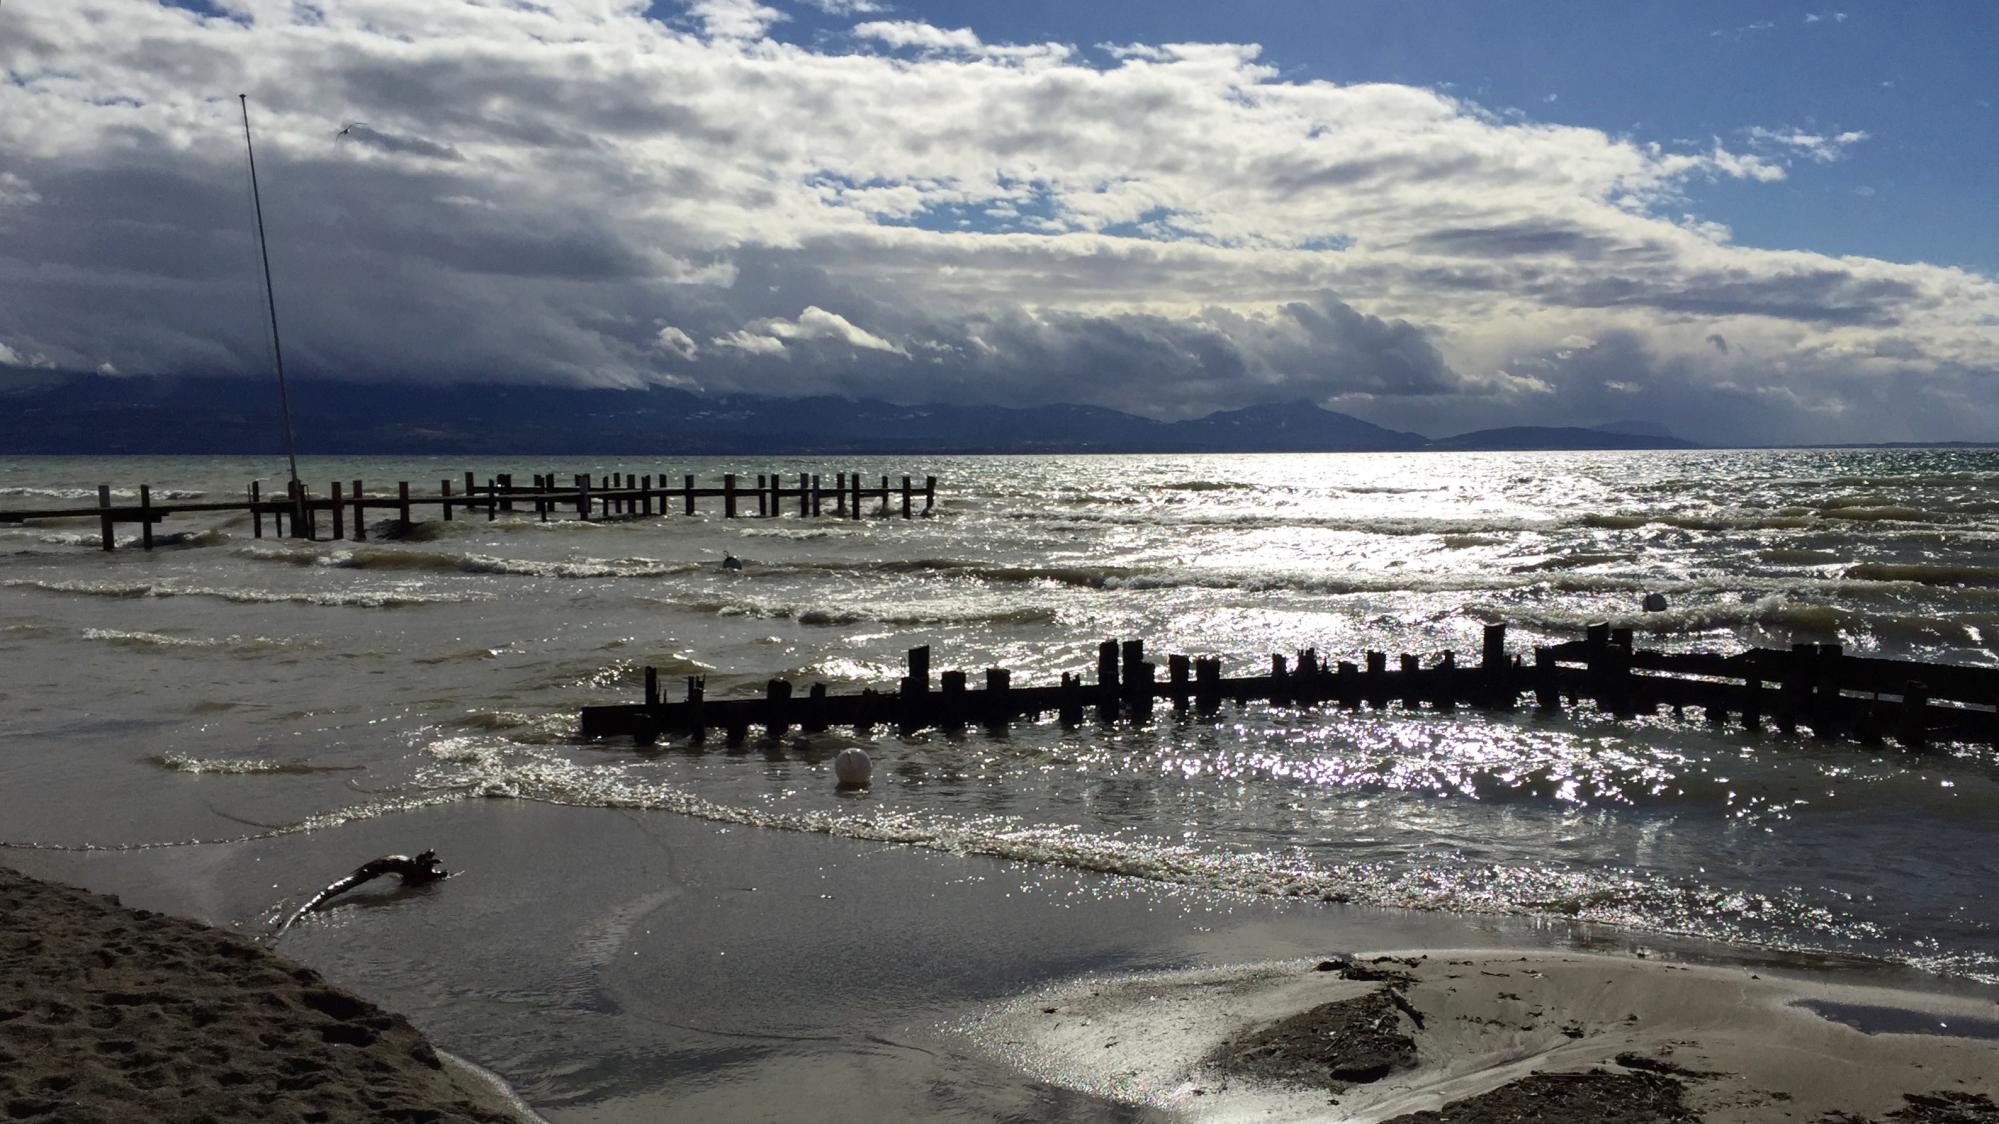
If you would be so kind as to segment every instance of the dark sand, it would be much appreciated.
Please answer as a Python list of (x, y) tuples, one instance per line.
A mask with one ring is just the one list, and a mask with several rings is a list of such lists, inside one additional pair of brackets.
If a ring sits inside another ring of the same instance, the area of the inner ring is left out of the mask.
[(531, 1118), (462, 1063), (441, 1055), (404, 1019), (327, 984), (318, 974), (223, 931), (166, 915), (126, 909), (113, 899), (0, 868), (0, 1116), (16, 1121), (107, 1122), (253, 1122), (380, 1121), (514, 1124)]

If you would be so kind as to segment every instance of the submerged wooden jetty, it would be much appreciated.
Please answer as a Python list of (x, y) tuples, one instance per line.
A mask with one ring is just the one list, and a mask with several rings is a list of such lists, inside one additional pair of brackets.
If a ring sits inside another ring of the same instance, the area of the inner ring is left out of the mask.
[(113, 504), (111, 485), (99, 485), (96, 506), (0, 511), (0, 523), (22, 523), (33, 520), (95, 517), (100, 523), (103, 550), (115, 550), (118, 524), (141, 524), (141, 546), (153, 549), (156, 525), (171, 515), (241, 513), (251, 517), (255, 537), (263, 538), (265, 517), (270, 517), (274, 536), (319, 539), (323, 514), (330, 539), (347, 539), (350, 523), (354, 541), (366, 541), (368, 512), (393, 513), (392, 534), (407, 531), (422, 508), (436, 508), (446, 522), (457, 513), (494, 520), (502, 513), (533, 512), (542, 521), (573, 511), (578, 519), (638, 518), (697, 513), (698, 500), (720, 500), (724, 517), (781, 515), (795, 499), (798, 515), (862, 519), (868, 505), (878, 501), (880, 516), (890, 516), (895, 498), (904, 519), (934, 509), (937, 477), (901, 475), (899, 490), (882, 474), (878, 486), (866, 483), (860, 473), (835, 472), (830, 487), (822, 473), (798, 474), (796, 486), (786, 486), (786, 477), (774, 472), (754, 476), (725, 474), (719, 485), (698, 486), (695, 476), (683, 473), (679, 485), (669, 485), (668, 475), (617, 473), (575, 475), (567, 486), (556, 483), (556, 474), (533, 474), (531, 486), (517, 485), (512, 474), (496, 474), (480, 485), (473, 472), (465, 472), (460, 491), (446, 478), (432, 494), (414, 494), (408, 481), (397, 482), (392, 493), (369, 494), (362, 480), (332, 482), (323, 496), (301, 487), (266, 496), (258, 482), (250, 483), (243, 500), (153, 503), (150, 484), (138, 487), (138, 503)]
[(987, 668), (982, 690), (969, 687), (965, 671), (944, 671), (933, 687), (928, 646), (908, 652), (908, 673), (894, 690), (832, 696), (822, 682), (797, 695), (789, 681), (772, 679), (761, 698), (708, 700), (703, 678), (690, 677), (680, 703), (663, 699), (655, 670), (646, 668), (644, 703), (584, 707), (580, 730), (585, 737), (631, 736), (643, 745), (672, 734), (702, 737), (716, 728), (738, 743), (760, 726), (771, 737), (850, 726), (864, 736), (878, 726), (898, 730), (992, 728), (1054, 714), (1065, 724), (1149, 720), (1161, 699), (1177, 714), (1213, 715), (1226, 702), (1262, 701), (1284, 706), (1454, 711), (1459, 707), (1512, 711), (1526, 701), (1549, 715), (1584, 702), (1620, 719), (1698, 707), (1712, 726), (1797, 733), (1876, 745), (1889, 737), (1916, 751), (1946, 741), (1999, 743), (1999, 669), (1856, 657), (1833, 644), (1797, 644), (1788, 650), (1756, 648), (1729, 655), (1635, 650), (1631, 630), (1592, 625), (1584, 639), (1533, 649), (1531, 663), (1506, 648), (1506, 625), (1487, 625), (1478, 664), (1461, 666), (1448, 650), (1426, 667), (1414, 654), (1402, 654), (1393, 668), (1384, 652), (1366, 652), (1361, 663), (1323, 661), (1315, 650), (1271, 656), (1267, 674), (1224, 677), (1220, 658), (1169, 655), (1163, 678), (1139, 641), (1101, 643), (1095, 683), (1066, 672), (1058, 685), (1016, 687), (1007, 668)]

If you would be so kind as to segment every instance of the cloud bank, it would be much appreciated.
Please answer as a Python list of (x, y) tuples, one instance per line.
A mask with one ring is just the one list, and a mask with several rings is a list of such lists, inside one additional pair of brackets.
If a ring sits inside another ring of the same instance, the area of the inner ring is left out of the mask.
[(788, 11), (774, 0), (701, 0), (676, 8), (613, 0), (504, 4), (430, 0), (230, 0), (200, 11), (132, 0), (0, 6), (0, 363), (146, 374), (266, 370), (268, 356), (235, 93), (249, 93), (289, 368), (329, 377), (680, 386), (767, 394), (864, 393), (905, 401), (1084, 402), (1173, 418), (1262, 401), (1309, 399), (1386, 424), (1437, 432), (1494, 424), (1574, 424), (1648, 416), (1710, 441), (1999, 438), (1999, 284), (1965, 270), (1732, 244), (1727, 230), (1690, 212), (1689, 190), (1714, 179), (1767, 189), (1870, 140), (1864, 133), (1746, 125), (1733, 138), (1673, 144), (1504, 115), (1427, 88), (1286, 80), (1253, 44), (991, 44), (971, 28), (940, 28), (861, 0), (819, 0), (811, 7), (853, 21), (843, 34), (787, 43)]

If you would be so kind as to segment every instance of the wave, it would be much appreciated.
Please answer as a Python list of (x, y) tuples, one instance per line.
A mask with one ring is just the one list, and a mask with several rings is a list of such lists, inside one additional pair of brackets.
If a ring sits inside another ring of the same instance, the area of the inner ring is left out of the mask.
[[(0, 497), (13, 498), (44, 499), (63, 501), (80, 500), (94, 502), (99, 498), (97, 487), (80, 487), (58, 488), (30, 486), (0, 486)], [(203, 498), (208, 494), (200, 490), (176, 489), (153, 489), (150, 494), (155, 501), (190, 501)], [(139, 489), (113, 487), (108, 494), (115, 499), (138, 499)]]
[[(1105, 835), (1066, 825), (1031, 824), (1004, 817), (950, 818), (900, 810), (854, 815), (815, 810), (789, 811), (733, 806), (705, 798), (671, 783), (636, 776), (623, 765), (581, 765), (553, 753), (452, 737), (425, 747), (432, 764), (419, 770), (417, 784), (476, 798), (522, 800), (568, 806), (666, 811), (714, 822), (916, 847), (950, 854), (983, 856), (1228, 893), (1478, 915), (1544, 916), (1775, 947), (1820, 948), (1815, 942), (1880, 938), (1878, 927), (1798, 897), (1750, 892), (1635, 870), (1427, 859), (1413, 862), (1316, 862), (1292, 852), (1268, 853), (1199, 848), (1176, 840)], [(1911, 948), (1905, 958), (1933, 953)]]
[(108, 643), (116, 646), (143, 649), (227, 649), (239, 652), (252, 653), (297, 646), (301, 644), (312, 645), (316, 642), (258, 636), (247, 637), (238, 635), (223, 637), (177, 637), (154, 632), (96, 628), (86, 628), (82, 635), (85, 640)]
[(1187, 480), (1154, 485), (1155, 490), (1197, 492), (1226, 491), (1243, 491), (1256, 490), (1256, 486), (1247, 483), (1231, 481)]
[(1698, 531), (1785, 530), (1812, 527), (1817, 520), (1806, 514), (1696, 515), (1667, 512), (1616, 512), (1612, 513), (1591, 513), (1581, 517), (1577, 525), (1588, 528), (1626, 530), (1658, 525)]
[(1050, 623), (1059, 618), (1057, 608), (1045, 606), (1016, 606), (984, 607), (974, 604), (925, 605), (902, 602), (881, 605), (807, 606), (739, 600), (688, 600), (645, 597), (641, 602), (718, 615), (793, 620), (806, 626), (842, 626), (867, 623), (899, 626)]
[(704, 562), (668, 562), (646, 558), (545, 561), (434, 551), (397, 549), (392, 547), (362, 547), (324, 551), (303, 547), (251, 547), (241, 552), (245, 558), (293, 565), (362, 570), (411, 571), (567, 578), (652, 578), (696, 572), (710, 567)]
[(319, 765), (306, 761), (283, 761), (272, 759), (214, 759), (194, 758), (176, 754), (146, 756), (145, 761), (167, 771), (197, 774), (230, 775), (275, 774), (295, 775), (353, 771), (360, 771), (365, 767), (356, 765)]
[(294, 603), (338, 607), (393, 608), (430, 604), (460, 603), (491, 600), (486, 594), (426, 594), (403, 590), (381, 591), (296, 592), (181, 586), (159, 583), (97, 583), (27, 579), (0, 580), (0, 587), (37, 589), (48, 592), (122, 599), (161, 598), (182, 596), (211, 597), (237, 603)]
[(1986, 588), (1999, 588), (1999, 566), (1961, 564), (1864, 563), (1848, 567), (1843, 576), (1858, 581), (1905, 582), (1936, 586), (1968, 586)]

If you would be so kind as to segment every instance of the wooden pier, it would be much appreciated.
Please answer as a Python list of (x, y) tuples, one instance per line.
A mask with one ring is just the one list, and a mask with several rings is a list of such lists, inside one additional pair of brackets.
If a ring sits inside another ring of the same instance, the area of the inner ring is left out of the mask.
[(558, 484), (554, 473), (532, 475), (531, 486), (517, 485), (512, 474), (495, 474), (481, 484), (467, 471), (457, 492), (451, 479), (441, 480), (434, 494), (414, 494), (408, 481), (398, 482), (392, 492), (369, 493), (362, 480), (332, 483), (323, 496), (301, 488), (267, 496), (254, 481), (240, 500), (154, 504), (149, 484), (139, 486), (138, 504), (113, 504), (111, 486), (99, 484), (97, 506), (0, 511), (0, 524), (66, 518), (96, 518), (100, 524), (103, 550), (115, 550), (117, 525), (139, 523), (145, 550), (155, 546), (155, 525), (172, 515), (242, 513), (251, 517), (254, 537), (263, 538), (266, 517), (271, 518), (273, 535), (317, 540), (323, 527), (330, 539), (367, 540), (369, 511), (393, 514), (392, 534), (408, 531), (419, 511), (434, 507), (446, 522), (459, 515), (495, 520), (503, 513), (532, 513), (542, 521), (573, 513), (579, 519), (646, 518), (696, 514), (699, 501), (720, 501), (724, 517), (774, 517), (794, 508), (800, 516), (862, 519), (874, 503), (881, 517), (898, 513), (906, 519), (934, 509), (937, 477), (901, 475), (899, 488), (884, 474), (874, 486), (857, 473), (835, 472), (829, 485), (823, 474), (799, 474), (793, 487), (780, 474), (724, 475), (719, 486), (701, 486), (690, 473), (671, 486), (670, 477), (621, 473), (575, 475), (567, 486)]
[(1551, 716), (1586, 700), (1598, 711), (1622, 718), (1699, 708), (1709, 725), (1796, 734), (1802, 727), (1818, 740), (1844, 739), (1877, 746), (1887, 737), (1914, 751), (1951, 741), (1999, 744), (1999, 669), (1847, 656), (1837, 644), (1795, 644), (1790, 650), (1756, 648), (1728, 655), (1634, 650), (1631, 630), (1592, 626), (1583, 640), (1534, 648), (1530, 663), (1506, 649), (1506, 625), (1487, 625), (1478, 664), (1460, 665), (1450, 651), (1425, 666), (1414, 654), (1403, 654), (1392, 668), (1384, 652), (1366, 652), (1362, 662), (1325, 662), (1314, 650), (1271, 656), (1267, 674), (1224, 677), (1220, 658), (1169, 655), (1164, 670), (1146, 660), (1143, 641), (1105, 641), (1100, 647), (1095, 683), (1066, 672), (1058, 685), (1016, 687), (1007, 668), (986, 668), (982, 689), (971, 688), (963, 671), (944, 671), (933, 686), (928, 646), (908, 652), (908, 673), (894, 689), (835, 696), (819, 683), (799, 695), (788, 681), (771, 679), (762, 698), (708, 700), (702, 678), (688, 678), (683, 702), (665, 702), (654, 669), (646, 668), (644, 703), (583, 707), (580, 732), (588, 738), (631, 736), (643, 745), (672, 734), (700, 739), (718, 729), (737, 743), (758, 727), (772, 737), (849, 726), (865, 737), (878, 726), (895, 730), (991, 728), (1053, 714), (1065, 725), (1148, 721), (1162, 699), (1175, 714), (1213, 715), (1225, 703), (1260, 701), (1282, 706), (1454, 711), (1461, 706), (1504, 712), (1526, 703)]

